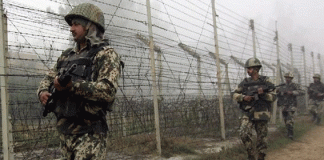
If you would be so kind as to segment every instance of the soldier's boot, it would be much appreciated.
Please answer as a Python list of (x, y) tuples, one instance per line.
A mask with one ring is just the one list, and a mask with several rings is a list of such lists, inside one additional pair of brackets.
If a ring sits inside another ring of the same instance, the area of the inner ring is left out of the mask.
[(255, 160), (255, 155), (252, 148), (248, 148), (247, 150), (248, 156), (248, 160)]
[(265, 160), (265, 158), (266, 154), (262, 153), (259, 153), (258, 158), (258, 160)]
[(319, 125), (321, 121), (321, 117), (317, 116), (316, 123), (318, 125)]
[(314, 112), (311, 113), (313, 117), (312, 118), (312, 122), (316, 123), (318, 118), (316, 113)]
[(294, 129), (290, 128), (288, 130), (288, 138), (292, 140), (293, 140), (293, 130)]
[(319, 124), (321, 120), (317, 113), (313, 113), (313, 120), (314, 118), (313, 123), (318, 124)]
[(255, 156), (253, 155), (248, 155), (248, 159), (246, 160), (255, 160)]
[(312, 117), (311, 121), (314, 122), (315, 122), (316, 118), (316, 113), (312, 111), (309, 111), (309, 112), (312, 116)]

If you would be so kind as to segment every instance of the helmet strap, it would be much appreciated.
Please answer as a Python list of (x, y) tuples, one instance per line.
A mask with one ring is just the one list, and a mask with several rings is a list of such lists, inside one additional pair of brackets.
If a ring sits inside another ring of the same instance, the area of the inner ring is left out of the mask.
[(86, 33), (85, 35), (88, 35), (89, 29), (92, 23), (93, 22), (89, 21), (88, 22), (85, 27)]

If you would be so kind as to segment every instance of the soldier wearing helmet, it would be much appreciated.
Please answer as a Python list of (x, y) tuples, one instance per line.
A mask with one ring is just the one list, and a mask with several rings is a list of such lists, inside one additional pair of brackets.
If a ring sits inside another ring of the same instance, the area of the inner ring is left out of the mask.
[[(267, 146), (266, 140), (268, 129), (268, 121), (270, 117), (270, 110), (271, 104), (276, 98), (275, 87), (269, 78), (269, 77), (259, 75), (259, 71), (262, 66), (260, 62), (257, 58), (251, 58), (246, 61), (245, 66), (247, 73), (250, 77), (243, 80), (234, 91), (233, 98), (235, 100), (240, 104), (240, 108), (244, 114), (241, 118), (240, 133), (240, 137), (247, 151), (248, 155), (248, 159), (252, 160), (256, 159), (254, 153), (257, 153), (258, 159), (262, 160), (265, 158)], [(256, 143), (257, 147), (253, 147), (252, 136), (252, 129), (255, 128), (257, 135), (257, 141)], [(256, 152), (253, 151), (253, 148), (256, 148)]]
[(309, 102), (309, 112), (310, 112), (312, 116), (312, 120), (317, 124), (319, 124), (321, 120), (321, 117), (323, 113), (324, 105), (324, 99), (323, 101), (324, 95), (324, 84), (320, 81), (321, 79), (321, 75), (317, 74), (314, 74), (313, 79), (314, 79), (314, 83), (311, 83), (309, 87), (308, 86)]
[(300, 85), (293, 82), (291, 81), (294, 77), (293, 73), (289, 72), (286, 72), (284, 76), (286, 82), (278, 87), (277, 92), (278, 99), (277, 103), (279, 108), (281, 108), (282, 113), (287, 130), (287, 136), (291, 139), (293, 139), (293, 132), (294, 116), (295, 111), (296, 113), (297, 101), (297, 96), (300, 96), (305, 94), (305, 93), (304, 89), (303, 91)]
[[(108, 129), (106, 118), (107, 111), (110, 111), (117, 91), (121, 64), (120, 57), (103, 37), (105, 31), (104, 20), (104, 15), (100, 8), (90, 3), (82, 3), (73, 8), (64, 18), (70, 27), (70, 31), (75, 42), (75, 46), (64, 51), (58, 59), (56, 64), (52, 70), (47, 74), (41, 82), (37, 92), (40, 102), (46, 107), (51, 103), (54, 107), (50, 110), (45, 107), (44, 117), (50, 112), (53, 112), (57, 118), (57, 129), (60, 134), (61, 148), (63, 155), (63, 159), (85, 159), (98, 160), (105, 159), (107, 146), (106, 142)], [(61, 77), (68, 72), (71, 79), (67, 79), (68, 84), (63, 84)], [(51, 97), (51, 93), (60, 96)]]
[(313, 78), (317, 78), (317, 79), (319, 82), (321, 78), (320, 74), (314, 74)]

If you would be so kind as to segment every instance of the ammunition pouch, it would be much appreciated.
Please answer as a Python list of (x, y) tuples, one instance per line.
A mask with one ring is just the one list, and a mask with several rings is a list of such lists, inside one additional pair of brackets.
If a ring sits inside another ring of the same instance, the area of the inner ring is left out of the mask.
[(270, 114), (268, 105), (252, 105), (254, 106), (249, 105), (245, 105), (241, 103), (240, 105), (240, 109), (251, 119), (249, 120), (266, 120), (266, 121), (270, 120), (271, 115)]
[(87, 105), (92, 107), (96, 107), (97, 105), (100, 109), (101, 107), (103, 112), (104, 112), (104, 116), (106, 115), (106, 111), (112, 112), (112, 106), (113, 102), (102, 102), (86, 100), (82, 100), (80, 101), (81, 98), (78, 96), (71, 95), (67, 98), (65, 98), (59, 99), (56, 103), (56, 108), (54, 111), (55, 114), (59, 117), (79, 117), (77, 116), (83, 117), (87, 117), (87, 119), (92, 120), (99, 120), (97, 119), (101, 116), (99, 115), (94, 115), (86, 111), (85, 111), (84, 107)]
[(239, 107), (242, 111), (247, 112), (252, 108), (252, 107), (243, 103), (239, 103)]
[(270, 118), (271, 116), (269, 111), (260, 111), (258, 112), (254, 112), (252, 120), (266, 120), (266, 121), (270, 120)]

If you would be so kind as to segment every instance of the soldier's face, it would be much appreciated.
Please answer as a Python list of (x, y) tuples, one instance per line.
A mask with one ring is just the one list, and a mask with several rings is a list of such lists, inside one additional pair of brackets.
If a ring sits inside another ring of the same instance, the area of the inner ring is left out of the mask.
[(256, 73), (257, 73), (257, 70), (255, 68), (251, 67), (247, 68), (247, 73), (250, 77), (251, 76)]
[(290, 83), (292, 80), (292, 78), (290, 77), (285, 77), (286, 83)]
[(86, 31), (84, 27), (80, 24), (76, 23), (72, 23), (71, 28), (70, 26), (70, 31), (72, 34), (74, 41), (78, 43), (83, 41), (85, 39)]
[(312, 78), (314, 79), (314, 83), (316, 83), (320, 82), (320, 79), (318, 78)]

